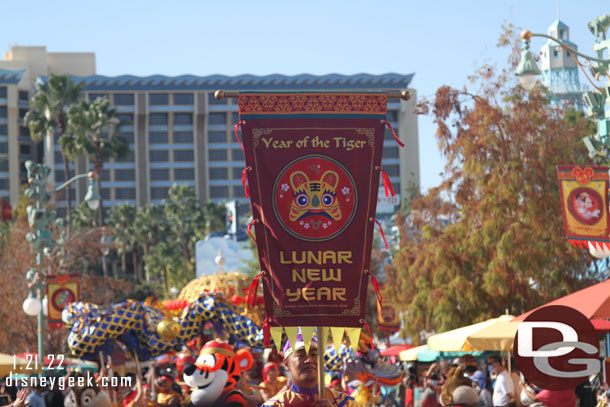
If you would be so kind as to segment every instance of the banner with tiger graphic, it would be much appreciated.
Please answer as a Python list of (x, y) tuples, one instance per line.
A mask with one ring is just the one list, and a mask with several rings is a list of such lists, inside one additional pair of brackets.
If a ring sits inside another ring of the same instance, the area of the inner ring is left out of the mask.
[(566, 235), (569, 242), (575, 246), (588, 249), (595, 256), (597, 251), (608, 251), (610, 247), (610, 217), (608, 205), (608, 188), (609, 182), (608, 167), (594, 166), (588, 166), (584, 167), (571, 165), (557, 167)]
[(289, 327), (301, 326), (362, 327), (364, 320), (369, 267), (381, 166), (387, 98), (386, 93), (273, 93), (241, 92), (239, 96), (240, 121), (246, 165), (243, 181), (247, 180), (252, 206), (256, 242), (262, 273), (267, 325)]

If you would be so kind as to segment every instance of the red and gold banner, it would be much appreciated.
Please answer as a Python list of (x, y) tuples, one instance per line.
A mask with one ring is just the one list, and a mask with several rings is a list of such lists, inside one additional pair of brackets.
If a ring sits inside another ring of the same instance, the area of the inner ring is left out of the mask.
[(49, 325), (56, 326), (58, 324), (62, 324), (62, 312), (67, 305), (73, 302), (79, 301), (79, 278), (78, 274), (71, 274), (67, 275), (49, 275), (46, 277), (47, 285), (48, 317), (47, 315)]
[(383, 307), (377, 302), (377, 312), (379, 328), (386, 331), (396, 332), (400, 330), (399, 308), (396, 304), (389, 300), (391, 298), (390, 293), (390, 288), (387, 284), (380, 287), (380, 291), (381, 295), (384, 299), (383, 303)]
[(271, 326), (301, 327), (306, 326), (363, 327), (369, 267), (380, 174), (387, 96), (383, 93), (254, 93), (240, 92), (239, 107), (249, 189), (251, 196), (258, 252), (263, 275), (266, 315)]
[(557, 168), (566, 234), (569, 241), (575, 246), (588, 248), (590, 244), (600, 247), (610, 247), (610, 219), (608, 205), (608, 186), (609, 182), (608, 167), (589, 166), (584, 167), (569, 165), (571, 166), (558, 166)]

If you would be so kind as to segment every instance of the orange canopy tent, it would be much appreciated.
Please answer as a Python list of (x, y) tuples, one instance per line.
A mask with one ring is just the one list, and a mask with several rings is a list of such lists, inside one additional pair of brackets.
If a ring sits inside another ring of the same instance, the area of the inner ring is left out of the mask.
[(589, 319), (610, 319), (610, 279), (605, 281), (575, 292), (550, 302), (542, 306), (529, 311), (516, 317), (513, 321), (522, 321), (530, 314), (543, 306), (556, 305), (563, 305), (577, 310), (583, 314)]

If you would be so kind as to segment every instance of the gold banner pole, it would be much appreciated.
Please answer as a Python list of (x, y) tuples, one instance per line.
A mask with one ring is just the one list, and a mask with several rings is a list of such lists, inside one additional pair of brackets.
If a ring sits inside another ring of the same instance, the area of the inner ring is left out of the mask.
[(317, 330), (318, 352), (318, 380), (319, 400), (323, 399), (324, 395), (324, 389), (325, 385), (324, 376), (324, 354), (326, 347), (326, 342), (325, 337), (323, 334), (323, 327), (318, 325)]
[[(217, 90), (214, 94), (215, 99), (217, 100), (230, 99), (234, 99), (239, 97), (239, 91), (229, 91)], [(386, 92), (388, 99), (400, 99), (406, 101), (410, 99), (411, 93), (407, 90), (402, 91), (394, 91)]]

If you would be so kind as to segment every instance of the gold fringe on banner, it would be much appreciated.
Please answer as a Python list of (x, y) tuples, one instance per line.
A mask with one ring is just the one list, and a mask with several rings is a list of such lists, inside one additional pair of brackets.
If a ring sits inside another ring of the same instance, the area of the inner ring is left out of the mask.
[(339, 346), (341, 345), (345, 331), (345, 328), (341, 327), (331, 327), (330, 329), (333, 343), (335, 350), (335, 352), (338, 352)]
[(278, 353), (281, 353), (282, 349), (282, 342), (283, 327), (271, 327), (270, 329), (270, 333), (273, 340), (276, 346)]
[(357, 327), (355, 328), (348, 327), (347, 330), (347, 334), (349, 338), (351, 345), (352, 349), (356, 352), (358, 348), (358, 344), (360, 336), (360, 333), (362, 328)]
[(290, 342), (290, 345), (294, 352), (294, 347), (296, 343), (296, 339), (298, 334), (298, 331), (299, 327), (284, 327), (286, 333)]
[(301, 331), (305, 348), (306, 353), (309, 353), (309, 350), (314, 331), (314, 327), (301, 327)]

